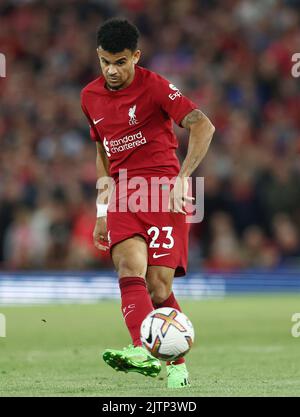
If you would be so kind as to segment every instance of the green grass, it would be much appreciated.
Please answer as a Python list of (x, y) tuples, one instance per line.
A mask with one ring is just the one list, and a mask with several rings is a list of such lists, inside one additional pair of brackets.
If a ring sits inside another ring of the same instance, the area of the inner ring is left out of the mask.
[(300, 301), (298, 296), (288, 295), (272, 296), (232, 297), (221, 300), (191, 301), (181, 301), (183, 309), (193, 322), (196, 334), (195, 343), (187, 358), (192, 388), (183, 390), (167, 390), (165, 367), (156, 379), (145, 377), (139, 374), (130, 374), (118, 373), (106, 365), (100, 355), (106, 347), (121, 348), (130, 342), (121, 317), (119, 303), (107, 301), (94, 305), (71, 305), (0, 308), (0, 312), (6, 314), (7, 328), (7, 338), (0, 338), (0, 396), (185, 396), (300, 396), (300, 338), (291, 337), (291, 317), (293, 313), (300, 312)]

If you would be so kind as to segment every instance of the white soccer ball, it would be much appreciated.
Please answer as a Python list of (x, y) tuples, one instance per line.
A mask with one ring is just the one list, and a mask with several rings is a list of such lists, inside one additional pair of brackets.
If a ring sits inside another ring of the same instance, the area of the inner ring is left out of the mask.
[(194, 329), (191, 322), (186, 315), (176, 309), (168, 307), (163, 307), (153, 311), (143, 320), (141, 327), (141, 340), (143, 344), (153, 356), (159, 359), (167, 361), (173, 361), (187, 354), (191, 348), (194, 341)]

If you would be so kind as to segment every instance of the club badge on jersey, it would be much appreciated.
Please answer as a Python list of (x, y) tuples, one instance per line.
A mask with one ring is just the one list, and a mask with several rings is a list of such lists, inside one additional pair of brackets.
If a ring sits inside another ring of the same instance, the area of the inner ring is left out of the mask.
[(138, 124), (138, 120), (137, 120), (135, 112), (136, 112), (136, 105), (134, 105), (134, 106), (130, 108), (128, 113), (129, 119), (129, 125), (134, 125)]

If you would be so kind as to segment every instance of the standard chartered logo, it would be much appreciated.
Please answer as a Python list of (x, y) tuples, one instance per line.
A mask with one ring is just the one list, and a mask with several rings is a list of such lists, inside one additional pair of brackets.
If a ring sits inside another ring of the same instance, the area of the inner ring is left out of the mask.
[(6, 337), (6, 320), (5, 315), (0, 313), (0, 337)]
[(147, 141), (146, 139), (143, 135), (141, 131), (138, 132), (132, 135), (127, 135), (119, 139), (114, 139), (109, 142), (105, 136), (104, 140), (103, 145), (108, 156), (110, 157), (112, 153), (117, 153), (122, 152), (129, 149), (135, 148), (144, 144), (148, 142)]

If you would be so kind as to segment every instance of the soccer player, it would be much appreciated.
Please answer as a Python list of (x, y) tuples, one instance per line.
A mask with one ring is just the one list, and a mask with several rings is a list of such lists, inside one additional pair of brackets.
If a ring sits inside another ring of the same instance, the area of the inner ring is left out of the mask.
[[(103, 187), (98, 189), (97, 206), (97, 218), (93, 236), (95, 246), (101, 250), (109, 249), (115, 267), (118, 274), (123, 317), (132, 339), (132, 345), (122, 350), (107, 349), (103, 355), (103, 360), (117, 371), (131, 371), (154, 377), (161, 371), (160, 361), (152, 356), (142, 345), (140, 338), (140, 327), (143, 320), (154, 308), (171, 307), (181, 310), (172, 290), (173, 277), (186, 273), (189, 225), (186, 221), (186, 205), (192, 198), (188, 191), (187, 180), (206, 154), (215, 129), (207, 117), (172, 84), (161, 76), (137, 65), (141, 54), (138, 48), (139, 30), (127, 20), (111, 19), (102, 25), (97, 34), (97, 49), (102, 75), (87, 85), (81, 92), (82, 108), (89, 122), (91, 138), (95, 141), (97, 150), (96, 165), (98, 178), (110, 177), (114, 180), (109, 199)], [(168, 193), (169, 210), (136, 211), (120, 209), (124, 199), (129, 198), (134, 190), (127, 188), (127, 197), (121, 189), (125, 182), (138, 177), (147, 182), (146, 191), (150, 193), (146, 200), (151, 200), (151, 180), (157, 179), (162, 192), (165, 179), (175, 179)], [(176, 361), (167, 363), (168, 388), (178, 388), (189, 386), (188, 371), (183, 357)], [(180, 126), (189, 130), (189, 141), (187, 153), (181, 167), (175, 153), (178, 143), (172, 127), (172, 119)], [(114, 210), (111, 205), (112, 194), (116, 201)], [(121, 176), (126, 169), (127, 181)]]

